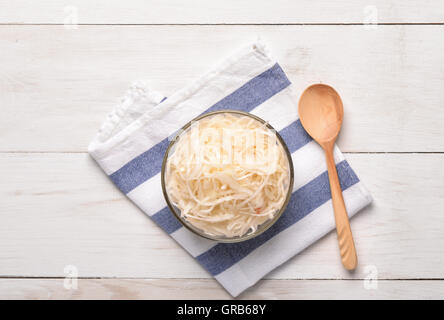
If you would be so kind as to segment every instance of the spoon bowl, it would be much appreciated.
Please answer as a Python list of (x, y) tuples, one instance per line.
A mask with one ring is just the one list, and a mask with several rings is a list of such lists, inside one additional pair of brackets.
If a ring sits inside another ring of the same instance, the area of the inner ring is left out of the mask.
[(322, 145), (322, 144), (334, 142), (341, 128), (343, 117), (343, 104), (337, 92), (330, 86), (323, 84), (314, 84), (306, 89), (299, 100), (299, 113), (302, 125), (312, 138)]
[(325, 151), (329, 180), (336, 225), (338, 239), (341, 258), (343, 264), (346, 269), (351, 270), (355, 269), (357, 265), (357, 258), (356, 251), (346, 209), (336, 168), (333, 151), (335, 142), (341, 128), (343, 117), (343, 106), (342, 101), (338, 93), (330, 86), (323, 84), (316, 84), (307, 88), (303, 93), (299, 101), (299, 112), (300, 120), (304, 128), (308, 133)]

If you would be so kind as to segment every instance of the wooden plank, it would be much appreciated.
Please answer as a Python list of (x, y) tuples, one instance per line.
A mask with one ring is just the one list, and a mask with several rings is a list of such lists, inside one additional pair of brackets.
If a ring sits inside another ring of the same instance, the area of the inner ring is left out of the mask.
[[(65, 279), (0, 279), (0, 299), (135, 299), (231, 299), (228, 293), (219, 286), (215, 280), (209, 279), (78, 279), (77, 284), (77, 289), (65, 289), (64, 284)], [(376, 288), (369, 288), (363, 280), (354, 281), (350, 280), (262, 280), (256, 285), (240, 295), (238, 299), (394, 299), (444, 299), (444, 280), (426, 281), (388, 280), (378, 280)], [(72, 284), (71, 279), (66, 282)]]
[(84, 26), (77, 30), (67, 30), (60, 26), (0, 26), (0, 59), (5, 62), (0, 67), (0, 102), (3, 114), (0, 118), (1, 143), (0, 151), (38, 151), (71, 152), (84, 151), (106, 115), (117, 102), (132, 81), (146, 78), (150, 85), (168, 96), (211, 68), (217, 62), (260, 35), (268, 43), (293, 83), (296, 100), (304, 88), (311, 83), (320, 81), (334, 85), (343, 97), (346, 112), (343, 131), (339, 143), (343, 151), (374, 151), (427, 152), (444, 151), (444, 115), (441, 111), (444, 100), (443, 82), (444, 58), (440, 49), (444, 47), (443, 26), (380, 26), (375, 30), (368, 30), (360, 26)]
[[(0, 221), (0, 276), (27, 277), (63, 277), (65, 265), (77, 266), (79, 277), (176, 278), (209, 278), (208, 274), (181, 248), (142, 213), (114, 187), (87, 154), (0, 154)], [(441, 169), (444, 158), (444, 154), (348, 154), (347, 158), (374, 197), (374, 204), (351, 220), (360, 265), (354, 274), (346, 272), (340, 263), (335, 234), (331, 233), (320, 241), (267, 276), (268, 279), (363, 279), (376, 272), (379, 279), (409, 279), (444, 278), (444, 249), (443, 216), (444, 173)]]
[(218, 23), (365, 23), (375, 15), (380, 23), (398, 23), (415, 22), (419, 23), (444, 22), (442, 3), (438, 0), (427, 1), (411, 0), (401, 1), (397, 0), (351, 1), (344, 0), (332, 2), (327, 0), (315, 1), (297, 1), (277, 0), (272, 2), (266, 1), (259, 2), (254, 0), (240, 1), (231, 0), (217, 1), (194, 0), (185, 2), (178, 0), (163, 1), (159, 0), (150, 1), (136, 0), (127, 1), (124, 6), (119, 0), (97, 1), (78, 0), (60, 1), (39, 1), (38, 10), (33, 0), (19, 0), (12, 3), (0, 1), (0, 23), (53, 23), (62, 24), (66, 21), (72, 21), (72, 15), (77, 14), (79, 23), (90, 24), (94, 23), (115, 24)]

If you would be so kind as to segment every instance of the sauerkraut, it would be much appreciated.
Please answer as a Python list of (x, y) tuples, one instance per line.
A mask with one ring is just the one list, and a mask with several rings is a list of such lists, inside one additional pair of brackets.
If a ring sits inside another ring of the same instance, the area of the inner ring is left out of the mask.
[(165, 169), (165, 186), (170, 202), (179, 209), (181, 217), (200, 230), (211, 236), (232, 238), (255, 232), (261, 224), (272, 218), (284, 205), (290, 185), (289, 161), (283, 147), (272, 130), (258, 120), (248, 116), (228, 112), (207, 116), (195, 122), (185, 131), (177, 135), (177, 140), (168, 156)]

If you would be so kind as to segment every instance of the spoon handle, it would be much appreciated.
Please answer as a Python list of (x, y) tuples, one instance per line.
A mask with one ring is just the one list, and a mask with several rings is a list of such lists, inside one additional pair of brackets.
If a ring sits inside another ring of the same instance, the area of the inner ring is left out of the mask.
[(345, 268), (349, 270), (355, 269), (357, 265), (357, 258), (356, 251), (351, 230), (347, 213), (337, 172), (333, 154), (333, 143), (332, 146), (325, 149), (327, 164), (329, 180), (336, 224), (337, 234), (342, 262)]

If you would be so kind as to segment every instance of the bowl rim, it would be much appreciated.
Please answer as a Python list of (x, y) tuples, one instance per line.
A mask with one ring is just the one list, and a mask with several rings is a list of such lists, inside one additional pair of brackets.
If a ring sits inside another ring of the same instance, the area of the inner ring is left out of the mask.
[[(162, 192), (168, 207), (180, 224), (195, 234), (204, 238), (221, 243), (235, 243), (249, 240), (263, 233), (271, 227), (280, 218), (287, 207), (293, 191), (294, 179), (294, 169), (291, 154), (285, 142), (277, 130), (274, 129), (268, 122), (257, 116), (247, 112), (229, 109), (224, 109), (205, 113), (194, 118), (175, 133), (168, 146), (164, 154), (161, 170), (161, 182)], [(234, 238), (217, 238), (207, 234), (198, 230), (197, 227), (191, 226), (191, 222), (185, 222), (183, 218), (179, 216), (169, 198), (166, 188), (165, 177), (166, 165), (170, 151), (177, 141), (179, 136), (192, 125), (193, 122), (198, 121), (204, 118), (219, 114), (223, 114), (228, 113), (250, 117), (266, 125), (268, 129), (273, 130), (285, 152), (289, 164), (290, 178), (288, 190), (284, 203), (279, 211), (273, 218), (268, 220), (261, 224), (262, 225), (267, 224), (261, 229), (249, 234)]]

